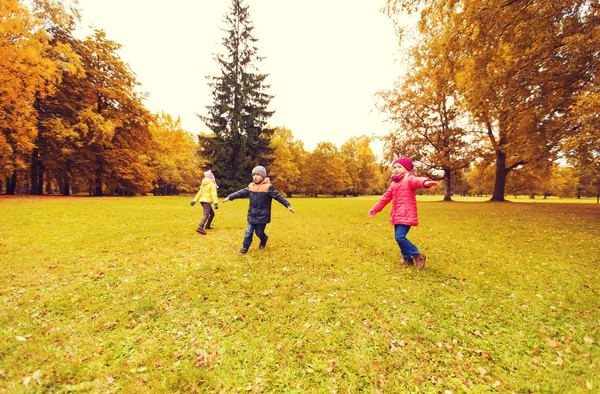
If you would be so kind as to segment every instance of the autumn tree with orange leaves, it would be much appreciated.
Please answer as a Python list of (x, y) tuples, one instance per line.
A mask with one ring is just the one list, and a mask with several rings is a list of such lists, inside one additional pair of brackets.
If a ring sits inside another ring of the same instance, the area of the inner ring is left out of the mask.
[(478, 127), (478, 132), (486, 137), (495, 156), (495, 181), (492, 201), (503, 201), (508, 173), (523, 166), (549, 163), (563, 155), (564, 141), (575, 133), (576, 121), (569, 114), (570, 108), (576, 103), (582, 92), (591, 90), (598, 84), (600, 32), (599, 6), (597, 2), (588, 0), (559, 0), (555, 1), (533, 0), (444, 0), (438, 1), (416, 0), (388, 0), (386, 10), (401, 27), (399, 13), (419, 12), (419, 33), (430, 43), (429, 52), (433, 57), (451, 59), (454, 66), (452, 74), (462, 109)]

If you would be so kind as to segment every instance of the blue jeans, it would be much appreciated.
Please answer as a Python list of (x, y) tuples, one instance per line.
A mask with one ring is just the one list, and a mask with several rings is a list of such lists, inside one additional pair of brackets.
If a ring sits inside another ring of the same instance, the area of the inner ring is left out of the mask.
[(417, 247), (409, 241), (406, 237), (411, 227), (406, 225), (396, 224), (394, 225), (395, 231), (395, 237), (396, 241), (400, 247), (401, 253), (404, 259), (409, 260), (412, 256), (420, 253)]
[(243, 246), (246, 248), (250, 247), (253, 239), (253, 234), (256, 233), (256, 235), (261, 241), (265, 242), (269, 238), (265, 233), (266, 223), (262, 223), (258, 224), (248, 223), (247, 227), (244, 234)]

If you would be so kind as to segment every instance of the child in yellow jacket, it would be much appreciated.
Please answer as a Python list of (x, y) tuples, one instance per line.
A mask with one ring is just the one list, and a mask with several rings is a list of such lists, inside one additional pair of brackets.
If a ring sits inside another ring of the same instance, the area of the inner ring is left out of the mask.
[(217, 188), (214, 175), (210, 169), (204, 173), (204, 177), (202, 181), (202, 185), (190, 205), (193, 206), (199, 201), (203, 208), (203, 216), (196, 231), (202, 235), (206, 235), (205, 229), (212, 229), (211, 225), (215, 216), (215, 212), (210, 204), (214, 204), (214, 208), (218, 210), (218, 203)]

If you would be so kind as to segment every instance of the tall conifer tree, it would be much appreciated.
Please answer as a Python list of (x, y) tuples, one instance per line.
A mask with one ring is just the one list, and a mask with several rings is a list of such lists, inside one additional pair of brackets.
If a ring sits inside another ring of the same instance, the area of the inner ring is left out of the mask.
[(225, 54), (215, 54), (222, 74), (216, 77), (209, 77), (213, 98), (213, 104), (206, 107), (209, 113), (205, 116), (198, 115), (213, 133), (200, 136), (201, 154), (220, 180), (219, 185), (225, 193), (241, 188), (247, 184), (252, 167), (259, 164), (265, 166), (269, 165), (272, 158), (272, 149), (269, 143), (273, 131), (267, 128), (267, 122), (274, 112), (266, 110), (273, 96), (266, 93), (268, 86), (264, 83), (268, 75), (259, 73), (255, 64), (265, 59), (257, 55), (256, 39), (252, 34), (254, 28), (249, 18), (249, 6), (245, 5), (243, 0), (232, 0), (229, 12), (224, 19), (226, 35), (223, 40)]

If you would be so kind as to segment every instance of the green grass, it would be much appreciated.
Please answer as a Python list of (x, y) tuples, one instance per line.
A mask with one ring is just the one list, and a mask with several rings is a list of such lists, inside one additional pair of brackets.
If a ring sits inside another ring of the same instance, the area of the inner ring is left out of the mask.
[(599, 309), (600, 205), (539, 202), (535, 204), (419, 201), (420, 223), (408, 236), (428, 257), (426, 268), (421, 272), (398, 266), (401, 260), (388, 219), (389, 207), (372, 220), (366, 216), (377, 197), (292, 199), (295, 216), (274, 201), (267, 248), (259, 251), (254, 243), (247, 255), (238, 255), (246, 222), (247, 199), (221, 204), (208, 236), (194, 233), (202, 210), (189, 206), (190, 196), (118, 198), (0, 198), (1, 225), (0, 230), (0, 393), (268, 392), (279, 393), (332, 392), (432, 393), (467, 392), (565, 393), (596, 392), (600, 389), (600, 313)]

